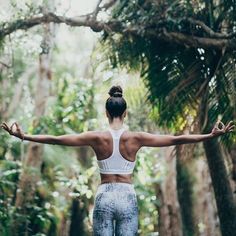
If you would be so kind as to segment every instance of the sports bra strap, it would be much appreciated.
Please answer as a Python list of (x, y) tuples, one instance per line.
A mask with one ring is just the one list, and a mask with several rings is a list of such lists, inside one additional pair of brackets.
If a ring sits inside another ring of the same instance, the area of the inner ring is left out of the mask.
[(122, 128), (118, 130), (116, 130), (109, 128), (109, 130), (112, 136), (113, 141), (112, 144), (113, 142), (112, 149), (113, 149), (112, 156), (115, 153), (117, 153), (121, 155), (119, 148), (120, 138), (123, 133), (125, 130), (126, 129)]

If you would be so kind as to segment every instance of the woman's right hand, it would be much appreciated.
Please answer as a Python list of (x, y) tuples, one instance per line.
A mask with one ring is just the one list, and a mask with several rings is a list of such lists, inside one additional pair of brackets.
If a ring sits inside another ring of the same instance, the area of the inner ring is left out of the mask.
[[(4, 121), (1, 125), (1, 129), (2, 128), (6, 131), (11, 135), (21, 138), (23, 141), (24, 137), (24, 134), (22, 130), (19, 126), (17, 122), (15, 122), (10, 126), (8, 126)], [(16, 129), (14, 132), (13, 128), (15, 124), (16, 128)]]

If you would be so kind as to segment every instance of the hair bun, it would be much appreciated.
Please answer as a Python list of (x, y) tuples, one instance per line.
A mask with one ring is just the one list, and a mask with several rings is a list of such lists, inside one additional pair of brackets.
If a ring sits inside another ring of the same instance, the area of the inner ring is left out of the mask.
[(112, 86), (109, 91), (108, 94), (112, 97), (122, 97), (123, 95), (123, 91), (121, 87), (119, 86)]

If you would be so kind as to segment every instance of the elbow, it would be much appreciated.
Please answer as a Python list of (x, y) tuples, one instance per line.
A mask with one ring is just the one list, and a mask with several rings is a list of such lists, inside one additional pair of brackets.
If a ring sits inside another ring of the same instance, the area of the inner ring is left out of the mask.
[(172, 141), (173, 145), (179, 145), (183, 143), (181, 137), (182, 136), (173, 136), (173, 140)]
[(200, 140), (196, 137), (197, 138), (193, 137), (192, 137), (189, 135), (180, 135), (178, 136), (174, 136), (176, 137), (175, 140), (175, 145), (187, 144), (199, 142)]
[(180, 135), (178, 136), (174, 136), (173, 141), (174, 144), (172, 145), (179, 145), (187, 143), (187, 142), (183, 136), (184, 135)]
[(58, 136), (52, 136), (48, 141), (48, 143), (53, 145), (60, 144), (60, 138), (59, 140)]

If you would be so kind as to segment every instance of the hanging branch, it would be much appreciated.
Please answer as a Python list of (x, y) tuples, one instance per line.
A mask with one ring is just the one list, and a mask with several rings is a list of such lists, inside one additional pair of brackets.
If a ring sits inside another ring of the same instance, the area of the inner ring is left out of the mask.
[(208, 37), (201, 37), (193, 35), (183, 33), (178, 31), (168, 32), (164, 26), (157, 23), (156, 26), (151, 28), (147, 25), (127, 26), (121, 22), (117, 20), (111, 20), (107, 22), (97, 20), (97, 15), (101, 9), (106, 9), (112, 6), (116, 1), (112, 1), (100, 7), (101, 1), (99, 0), (95, 10), (91, 13), (86, 15), (75, 17), (69, 17), (59, 16), (51, 12), (41, 15), (29, 18), (23, 19), (19, 19), (13, 22), (3, 23), (0, 27), (0, 39), (2, 39), (6, 36), (18, 30), (27, 30), (35, 26), (40, 24), (53, 22), (59, 24), (63, 23), (70, 26), (75, 27), (87, 27), (91, 28), (94, 32), (98, 32), (107, 31), (108, 28), (110, 32), (124, 34), (137, 35), (142, 37), (147, 36), (155, 38), (156, 40), (160, 40), (171, 43), (183, 45), (187, 47), (197, 48), (212, 49), (220, 50), (224, 49), (227, 51), (236, 50), (236, 33), (227, 34), (214, 32), (211, 28), (204, 24), (204, 22), (197, 20), (191, 18), (183, 19), (188, 21), (192, 24), (198, 25), (207, 33)]

